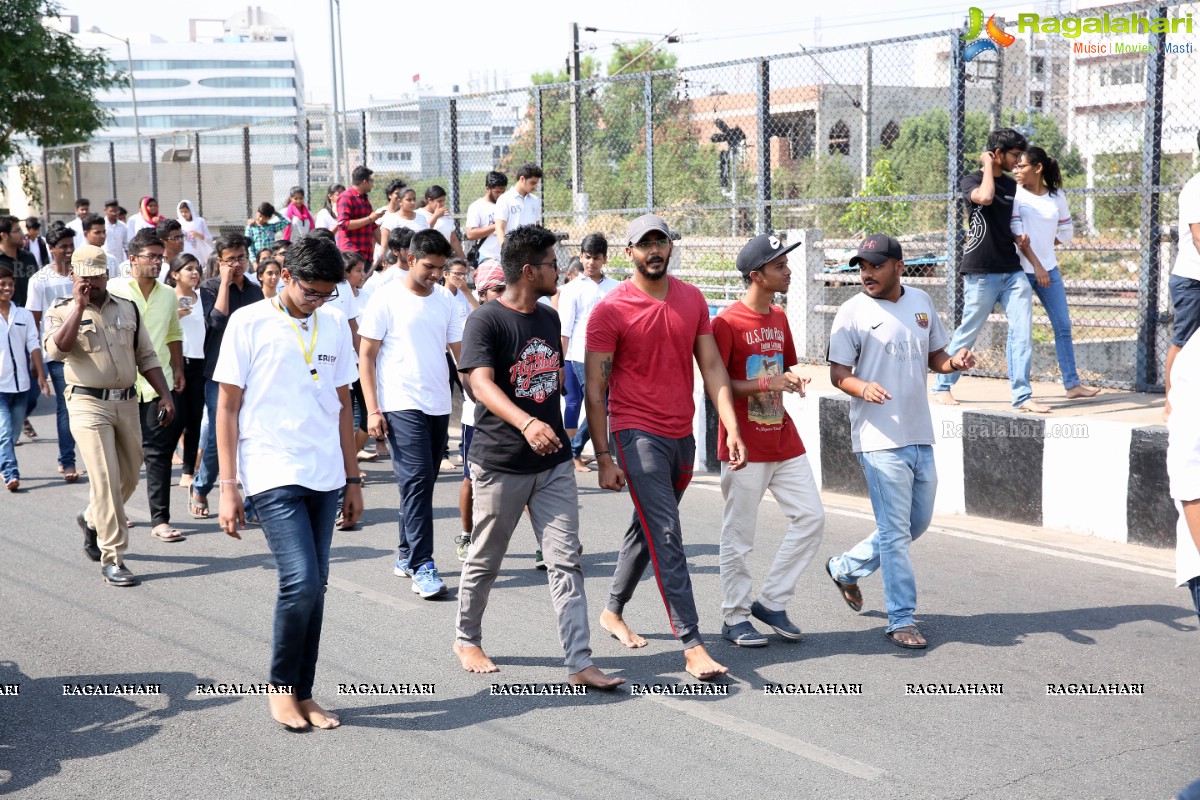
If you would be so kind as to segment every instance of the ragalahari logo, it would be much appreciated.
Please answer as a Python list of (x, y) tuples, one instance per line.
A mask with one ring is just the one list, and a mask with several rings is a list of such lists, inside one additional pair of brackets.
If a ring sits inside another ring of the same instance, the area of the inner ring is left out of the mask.
[[(1015, 42), (1016, 38), (1004, 30), (996, 21), (994, 15), (988, 18), (985, 26), (983, 10), (972, 6), (969, 10), (968, 31), (962, 37), (965, 42), (971, 42), (963, 48), (963, 62), (969, 62), (981, 53), (989, 51), (998, 52), (1000, 48), (1007, 48)], [(988, 38), (976, 41), (981, 33), (986, 31)]]

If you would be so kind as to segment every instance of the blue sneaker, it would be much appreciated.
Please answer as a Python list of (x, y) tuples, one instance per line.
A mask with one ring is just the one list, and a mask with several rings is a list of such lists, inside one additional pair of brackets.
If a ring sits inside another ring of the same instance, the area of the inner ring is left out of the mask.
[(722, 630), (722, 637), (734, 644), (741, 647), (762, 647), (768, 644), (767, 638), (753, 627), (750, 622), (745, 621), (732, 626), (723, 623)]
[(777, 634), (787, 639), (794, 641), (802, 641), (802, 631), (789, 620), (785, 611), (769, 611), (756, 600), (751, 607), (751, 615), (771, 627)]
[(412, 575), (413, 582), (412, 591), (419, 594), (424, 599), (430, 599), (441, 596), (447, 593), (448, 589), (439, 576), (435, 564), (431, 561), (416, 570)]
[(398, 556), (394, 566), (394, 572), (395, 576), (412, 578), (415, 571), (410, 568), (408, 559), (401, 560)]

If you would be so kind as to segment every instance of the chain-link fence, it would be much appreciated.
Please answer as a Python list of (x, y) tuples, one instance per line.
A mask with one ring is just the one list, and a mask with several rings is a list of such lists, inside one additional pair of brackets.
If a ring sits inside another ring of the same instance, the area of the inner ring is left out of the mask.
[[(478, 94), (437, 97), (334, 115), (311, 113), (302, 120), (144, 139), (95, 144), (48, 153), (47, 210), (53, 219), (71, 215), (72, 197), (157, 195), (166, 214), (180, 198), (194, 199), (212, 227), (239, 226), (263, 199), (281, 205), (293, 183), (307, 187), (314, 207), (322, 205), (329, 183), (346, 183), (352, 168), (364, 162), (376, 172), (374, 204), (383, 205), (386, 185), (397, 177), (419, 189), (442, 185), (459, 228), (465, 228), (467, 206), (483, 194), (485, 173), (496, 168), (511, 175), (527, 161), (543, 167), (542, 196), (547, 227), (566, 233), (568, 249), (589, 232), (602, 232), (619, 244), (628, 219), (648, 211), (660, 212), (681, 235), (672, 269), (704, 290), (715, 310), (742, 293), (733, 260), (744, 241), (758, 232), (811, 230), (823, 237), (823, 269), (814, 264), (803, 277), (805, 359), (823, 360), (832, 316), (840, 303), (860, 289), (847, 260), (864, 233), (886, 232), (903, 241), (909, 281), (933, 295), (950, 330), (962, 317), (962, 283), (956, 274), (966, 230), (958, 181), (976, 169), (990, 129), (1013, 126), (1059, 161), (1075, 230), (1074, 239), (1056, 248), (1073, 322), (1075, 358), (1082, 380), (1097, 385), (1158, 391), (1173, 321), (1166, 284), (1178, 248), (1177, 195), (1196, 166), (1200, 108), (1193, 100), (1200, 67), (1157, 18), (1178, 29), (1195, 4), (1173, 1), (1104, 8), (1108, 27), (1095, 34), (1084, 24), (1090, 12), (1044, 19), (1036, 29), (1012, 20), (984, 53), (967, 59), (963, 47), (987, 40), (987, 32), (970, 42), (965, 29), (702, 66)], [(1006, 321), (997, 311), (977, 341), (978, 374), (1004, 376)], [(1034, 300), (1035, 379), (1058, 380), (1059, 370), (1049, 316)], [(610, 271), (628, 273), (622, 247), (610, 250)]]

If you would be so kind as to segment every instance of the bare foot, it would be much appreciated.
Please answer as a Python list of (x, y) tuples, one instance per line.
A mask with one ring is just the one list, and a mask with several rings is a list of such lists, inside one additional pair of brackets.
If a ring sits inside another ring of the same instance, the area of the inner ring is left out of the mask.
[(1053, 410), (1050, 407), (1032, 400), (1028, 400), (1018, 407), (1017, 410), (1028, 413), (1047, 414)]
[(628, 648), (640, 648), (646, 646), (647, 642), (644, 638), (636, 634), (629, 628), (620, 615), (606, 609), (600, 614), (599, 623), (602, 628)]
[(294, 696), (290, 694), (269, 694), (268, 699), (272, 718), (291, 731), (303, 731), (310, 729), (310, 723)]
[(627, 681), (623, 678), (616, 678), (608, 677), (594, 665), (568, 676), (568, 682), (572, 685), (582, 685), (610, 692)]
[(299, 707), (306, 718), (314, 727), (327, 730), (340, 727), (340, 719), (337, 715), (322, 708), (312, 699), (300, 702)]
[(686, 671), (699, 680), (710, 680), (721, 675), (728, 673), (728, 668), (713, 660), (703, 645), (697, 645), (685, 650)]
[(573, 461), (575, 472), (588, 473), (592, 471), (586, 462), (581, 458), (575, 458)]
[(499, 668), (487, 657), (481, 647), (475, 646), (465, 646), (455, 642), (452, 649), (459, 658), (464, 670), (472, 673), (483, 674), (499, 672)]
[(956, 400), (949, 391), (939, 391), (932, 394), (933, 401), (943, 405), (952, 406), (957, 406), (961, 404)]
[(1065, 392), (1065, 397), (1069, 399), (1089, 398), (1095, 396), (1100, 393), (1100, 389), (1095, 387), (1085, 387), (1081, 385), (1073, 387)]

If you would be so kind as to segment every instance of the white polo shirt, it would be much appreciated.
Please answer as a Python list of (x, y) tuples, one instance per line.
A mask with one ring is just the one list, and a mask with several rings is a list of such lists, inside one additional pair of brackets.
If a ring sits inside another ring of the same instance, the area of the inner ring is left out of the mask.
[(498, 199), (495, 207), (494, 218), (497, 222), (502, 220), (506, 221), (506, 233), (526, 225), (540, 224), (542, 220), (542, 205), (540, 200), (535, 194), (531, 193), (522, 196), (514, 186), (503, 194)]
[[(320, 308), (311, 316), (307, 333), (288, 317), (274, 300), (263, 300), (243, 307), (229, 318), (212, 380), (242, 388), (243, 398), (239, 414), (238, 475), (249, 496), (279, 487), (296, 485), (317, 491), (332, 491), (344, 486), (346, 476), (340, 438), (337, 388), (350, 385), (357, 377), (350, 328), (344, 316), (335, 309)], [(301, 345), (312, 349), (311, 358), (320, 378), (319, 384), (312, 378)]]
[(359, 319), (359, 336), (381, 342), (376, 361), (380, 408), (385, 412), (417, 410), (433, 417), (452, 413), (448, 363), (445, 354), (448, 345), (462, 340), (463, 321), (456, 303), (444, 287), (438, 287), (428, 296), (420, 296), (412, 292), (402, 281), (392, 280), (374, 291)]

